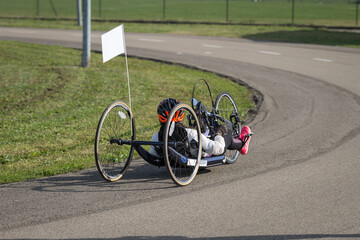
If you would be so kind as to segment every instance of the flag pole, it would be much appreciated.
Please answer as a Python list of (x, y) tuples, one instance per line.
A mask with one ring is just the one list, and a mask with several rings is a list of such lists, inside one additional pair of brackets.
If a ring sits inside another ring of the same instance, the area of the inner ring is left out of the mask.
[[(127, 55), (126, 44), (124, 30), (124, 26), (122, 27), (123, 35), (122, 33), (123, 37), (123, 43), (125, 56), (126, 64), (127, 75), (128, 87), (129, 99), (129, 103), (130, 111), (132, 112), (131, 100), (130, 87), (129, 73), (128, 66)], [(132, 120), (131, 123), (131, 129), (134, 129), (133, 122)], [(133, 132), (132, 134), (134, 134)]]
[(128, 86), (129, 100), (129, 104), (131, 110), (131, 101), (130, 86), (129, 73), (128, 66), (127, 55), (126, 44), (125, 40), (124, 27), (122, 28), (123, 32), (123, 43), (125, 47), (124, 48), (125, 56), (126, 64), (127, 76)]
[(129, 106), (131, 110), (131, 100), (130, 85), (130, 81), (128, 65), (127, 54), (125, 38), (124, 30), (124, 26), (122, 23), (121, 25), (101, 35), (102, 48), (103, 62), (104, 63), (119, 55), (124, 53), (125, 54), (126, 66), (127, 78), (128, 86), (129, 102)]

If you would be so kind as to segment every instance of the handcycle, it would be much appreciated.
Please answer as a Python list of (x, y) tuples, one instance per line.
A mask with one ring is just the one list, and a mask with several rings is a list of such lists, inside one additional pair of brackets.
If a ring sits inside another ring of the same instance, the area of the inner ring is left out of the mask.
[[(140, 141), (136, 140), (134, 117), (128, 105), (121, 101), (116, 101), (110, 104), (104, 111), (99, 121), (95, 138), (95, 159), (98, 170), (103, 178), (108, 181), (117, 181), (123, 177), (130, 165), (135, 150), (141, 158), (152, 165), (160, 167), (165, 166), (174, 182), (181, 186), (185, 186), (191, 183), (194, 179), (199, 169), (215, 166), (227, 163), (229, 164), (233, 163), (238, 159), (239, 151), (235, 150), (226, 150), (224, 154), (215, 156), (210, 156), (202, 152), (202, 134), (211, 139), (214, 138), (216, 129), (219, 125), (224, 125), (232, 129), (233, 139), (239, 136), (241, 128), (240, 116), (235, 102), (232, 96), (227, 92), (221, 92), (216, 98), (214, 103), (208, 82), (204, 79), (200, 79), (194, 84), (191, 101), (191, 107), (184, 103), (177, 104), (170, 112), (165, 124), (163, 137), (162, 141)], [(192, 129), (192, 138), (188, 137), (176, 138), (174, 133), (175, 123), (172, 119), (179, 110), (184, 113), (182, 124), (185, 129)], [(203, 103), (195, 98), (195, 91), (196, 87), (199, 82), (205, 82), (211, 99), (211, 109), (207, 109)], [(153, 155), (143, 148), (146, 145), (150, 145), (160, 149), (158, 156)], [(252, 134), (248, 134), (243, 141), (247, 142)]]

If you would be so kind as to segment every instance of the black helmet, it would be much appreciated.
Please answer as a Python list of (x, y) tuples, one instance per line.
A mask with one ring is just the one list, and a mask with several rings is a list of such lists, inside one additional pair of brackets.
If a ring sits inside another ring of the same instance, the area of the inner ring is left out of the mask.
[[(176, 99), (172, 98), (169, 98), (162, 100), (159, 104), (157, 108), (157, 112), (161, 123), (166, 123), (167, 119), (168, 116), (173, 107), (174, 107), (181, 102), (180, 101)], [(176, 122), (180, 122), (183, 120), (184, 116), (184, 111), (182, 110), (178, 110), (180, 111), (177, 111), (172, 120), (172, 121)]]

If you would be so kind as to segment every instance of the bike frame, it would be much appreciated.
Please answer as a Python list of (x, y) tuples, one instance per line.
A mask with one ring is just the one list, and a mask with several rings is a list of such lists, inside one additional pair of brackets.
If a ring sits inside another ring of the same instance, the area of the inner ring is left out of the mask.
[[(115, 139), (111, 139), (110, 142), (112, 144), (124, 145), (128, 145), (133, 146), (139, 155), (147, 162), (151, 164), (159, 167), (161, 166), (165, 166), (165, 161), (164, 163), (163, 157), (157, 156), (151, 154), (142, 147), (142, 145), (163, 146), (163, 142), (157, 141), (147, 141), (127, 140)], [(224, 155), (220, 155), (218, 156), (214, 156), (202, 158), (200, 163), (200, 167), (207, 167), (214, 166), (222, 164), (224, 159)], [(185, 166), (191, 166), (192, 159), (188, 158), (177, 152), (174, 148), (180, 145), (183, 145), (183, 143), (177, 142), (169, 142), (168, 145), (171, 149), (171, 154), (175, 155), (177, 158), (181, 159)]]

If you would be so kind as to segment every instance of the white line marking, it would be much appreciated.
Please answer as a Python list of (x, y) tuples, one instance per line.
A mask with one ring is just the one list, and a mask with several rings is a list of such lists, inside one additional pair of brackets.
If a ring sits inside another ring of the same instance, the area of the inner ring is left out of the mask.
[(177, 55), (182, 55), (182, 52), (177, 52)]
[(140, 41), (157, 42), (166, 42), (164, 40), (154, 39), (139, 38)]
[(258, 51), (259, 53), (271, 55), (281, 55), (281, 53), (277, 52), (263, 51)]
[(312, 60), (324, 62), (333, 62), (333, 60), (320, 58), (313, 58)]
[(204, 52), (204, 54), (211, 55), (213, 53), (211, 51), (208, 51)]
[(224, 48), (221, 46), (217, 45), (203, 44), (202, 45), (203, 47), (216, 48)]
[(36, 31), (28, 30), (20, 30), (14, 29), (10, 29), (8, 30), (14, 33), (29, 34), (37, 34), (37, 32)]

